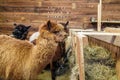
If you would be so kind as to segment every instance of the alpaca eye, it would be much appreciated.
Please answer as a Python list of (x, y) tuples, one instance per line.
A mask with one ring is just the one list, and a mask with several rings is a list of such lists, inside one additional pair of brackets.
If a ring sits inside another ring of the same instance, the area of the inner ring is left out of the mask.
[(56, 33), (54, 34), (59, 33), (59, 31), (55, 31), (52, 33)]

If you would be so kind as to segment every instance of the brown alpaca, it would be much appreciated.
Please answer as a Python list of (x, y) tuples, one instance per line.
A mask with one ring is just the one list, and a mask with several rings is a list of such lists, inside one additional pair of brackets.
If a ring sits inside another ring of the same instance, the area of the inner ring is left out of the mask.
[(45, 66), (51, 62), (58, 44), (58, 42), (64, 41), (63, 40), (66, 36), (66, 32), (64, 31), (64, 27), (62, 25), (58, 24), (49, 21), (45, 24), (41, 25), (40, 35), (36, 42), (36, 45), (34, 45), (27, 41), (24, 41), (12, 38), (8, 36), (4, 35), (0, 35), (0, 76), (2, 79), (17, 80), (34, 80), (38, 74), (39, 73), (43, 70)]

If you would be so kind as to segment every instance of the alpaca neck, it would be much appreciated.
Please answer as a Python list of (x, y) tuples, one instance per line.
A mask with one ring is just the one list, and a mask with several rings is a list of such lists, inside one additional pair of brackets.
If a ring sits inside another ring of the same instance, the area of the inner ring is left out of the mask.
[[(40, 70), (44, 70), (42, 69), (45, 68), (47, 64), (51, 63), (49, 62), (52, 61), (53, 56), (55, 55), (55, 51), (57, 47), (57, 43), (55, 41), (43, 39), (40, 39), (40, 42), (35, 45), (37, 46), (34, 46), (31, 57), (32, 57), (31, 61), (31, 65), (34, 66), (34, 67), (35, 68), (30, 70), (35, 71), (38, 73), (42, 71)], [(39, 70), (34, 70), (37, 69)]]

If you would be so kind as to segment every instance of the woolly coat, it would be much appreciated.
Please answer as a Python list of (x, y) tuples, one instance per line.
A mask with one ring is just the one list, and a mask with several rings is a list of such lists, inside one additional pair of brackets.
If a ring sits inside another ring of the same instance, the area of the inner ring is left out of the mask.
[[(24, 41), (12, 38), (6, 35), (0, 35), (0, 77), (3, 79), (8, 80), (32, 80), (36, 79), (36, 76), (42, 71), (45, 66), (51, 62), (58, 44), (57, 42), (62, 41), (65, 37), (66, 33), (64, 31), (64, 27), (61, 25), (54, 23), (50, 23), (52, 22), (48, 21), (47, 24), (41, 25), (42, 27), (41, 31), (40, 29), (40, 34), (41, 34), (38, 38), (36, 42), (36, 45), (34, 45), (28, 41)], [(56, 35), (56, 31), (58, 32)]]
[(5, 35), (0, 35), (0, 73), (1, 77), (12, 80), (23, 80), (21, 79), (29, 80), (34, 78), (35, 76), (36, 75), (43, 70), (43, 69), (46, 65), (50, 63), (50, 61), (51, 61), (56, 49), (57, 44), (53, 41), (44, 39), (40, 39), (42, 40), (35, 46), (27, 41), (23, 41), (15, 39)]

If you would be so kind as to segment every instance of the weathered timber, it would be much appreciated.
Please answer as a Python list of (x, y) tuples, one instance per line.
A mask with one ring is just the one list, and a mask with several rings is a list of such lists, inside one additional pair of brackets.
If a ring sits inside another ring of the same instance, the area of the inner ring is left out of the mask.
[[(94, 17), (97, 21), (97, 9), (98, 1), (100, 0), (0, 0), (0, 21), (1, 27), (3, 22), (3, 26), (6, 23), (12, 23), (16, 22), (20, 23), (30, 23), (35, 24), (33, 25), (40, 24), (48, 20), (53, 20), (59, 22), (71, 21), (69, 26), (73, 28), (81, 28), (83, 25), (83, 29), (85, 25), (85, 27), (89, 27), (91, 17)], [(103, 11), (102, 20), (120, 20), (120, 16), (118, 14), (120, 13), (119, 0), (103, 0)], [(75, 27), (72, 27), (73, 26)]]

